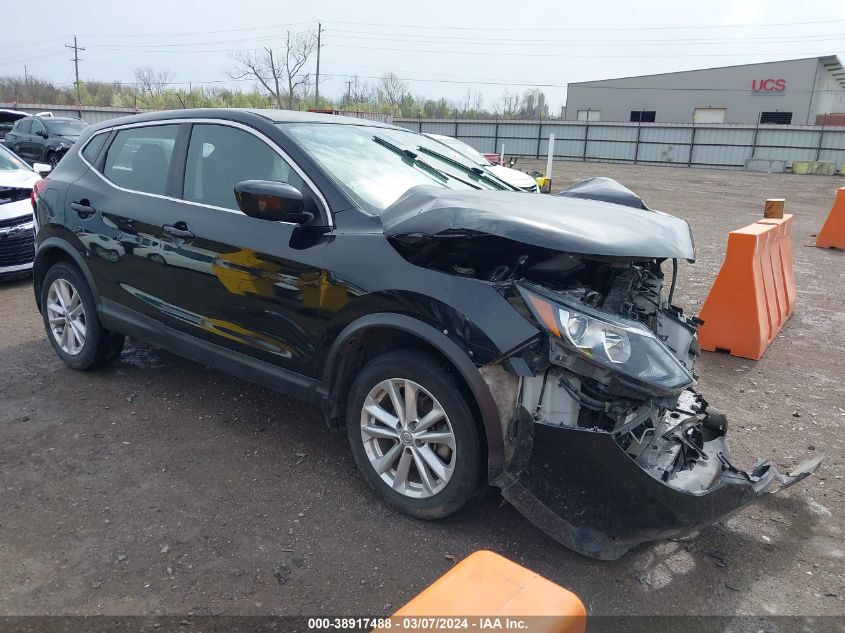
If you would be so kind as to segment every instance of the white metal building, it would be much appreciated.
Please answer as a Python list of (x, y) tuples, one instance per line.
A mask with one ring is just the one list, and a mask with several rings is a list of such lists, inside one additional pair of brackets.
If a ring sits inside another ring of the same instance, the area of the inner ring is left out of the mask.
[(568, 84), (565, 120), (683, 123), (774, 123), (798, 125), (814, 125), (828, 123), (832, 115), (845, 113), (845, 71), (837, 55), (714, 68)]

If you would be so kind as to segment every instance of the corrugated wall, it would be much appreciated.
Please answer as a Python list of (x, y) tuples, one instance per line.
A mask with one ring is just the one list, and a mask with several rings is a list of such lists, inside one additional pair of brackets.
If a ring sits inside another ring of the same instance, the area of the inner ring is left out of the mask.
[(483, 152), (499, 152), (504, 143), (506, 155), (544, 159), (547, 155), (549, 134), (555, 134), (554, 156), (558, 159), (659, 164), (743, 169), (747, 159), (778, 159), (790, 166), (793, 160), (818, 160), (835, 162), (837, 170), (841, 170), (845, 159), (845, 127), (715, 124), (646, 124), (552, 121), (526, 121), (397, 119), (393, 123), (414, 131), (442, 134), (457, 137)]
[[(549, 134), (555, 134), (554, 154), (556, 159), (677, 165), (742, 169), (749, 158), (783, 160), (790, 167), (793, 160), (818, 160), (835, 162), (837, 170), (841, 170), (845, 161), (845, 127), (715, 124), (642, 124), (563, 121), (515, 121), (436, 119), (406, 119), (396, 118), (394, 124), (416, 131), (440, 134), (457, 137), (483, 152), (499, 152), (503, 143), (507, 155), (542, 159), (547, 155)], [(77, 107), (46, 104), (0, 104), (0, 108), (11, 109), (32, 113), (50, 111), (59, 116), (78, 116)], [(134, 110), (127, 108), (82, 107), (82, 118), (91, 123), (134, 114)]]

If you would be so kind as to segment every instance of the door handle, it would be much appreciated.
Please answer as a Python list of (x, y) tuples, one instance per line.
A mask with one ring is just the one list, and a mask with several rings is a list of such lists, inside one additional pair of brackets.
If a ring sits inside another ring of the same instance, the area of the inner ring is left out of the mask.
[(180, 239), (189, 240), (195, 237), (194, 233), (187, 229), (187, 225), (183, 222), (179, 222), (174, 225), (163, 225), (163, 233)]
[(70, 205), (71, 209), (78, 213), (79, 217), (84, 219), (89, 217), (97, 211), (90, 204), (87, 200), (84, 199), (78, 202), (72, 202)]

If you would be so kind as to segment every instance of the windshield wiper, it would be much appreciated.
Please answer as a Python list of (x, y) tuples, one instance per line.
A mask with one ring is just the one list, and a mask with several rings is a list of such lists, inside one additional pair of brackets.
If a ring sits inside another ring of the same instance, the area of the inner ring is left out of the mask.
[(418, 150), (441, 160), (463, 171), (463, 172), (484, 180), (495, 185), (501, 189), (506, 189), (511, 190), (511, 187), (499, 179), (491, 175), (482, 168), (477, 166), (470, 167), (461, 162), (441, 153), (423, 146), (419, 146)]
[(407, 160), (435, 176), (440, 180), (447, 181), (450, 177), (425, 161), (421, 160), (415, 152), (398, 146), (383, 138), (378, 136), (373, 136), (373, 140), (377, 143), (399, 155), (403, 160)]

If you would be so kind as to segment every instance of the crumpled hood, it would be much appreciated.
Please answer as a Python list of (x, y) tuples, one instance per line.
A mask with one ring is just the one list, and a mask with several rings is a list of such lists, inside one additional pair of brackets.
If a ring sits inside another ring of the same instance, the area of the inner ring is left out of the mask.
[(542, 195), (527, 196), (520, 192), (452, 190), (429, 186), (418, 186), (410, 189), (380, 215), (387, 237), (402, 235), (434, 235), (447, 231), (472, 231), (506, 238), (527, 244), (564, 252), (605, 256), (655, 258), (680, 258), (692, 261), (695, 255), (690, 228), (686, 221), (664, 213), (593, 200)]

